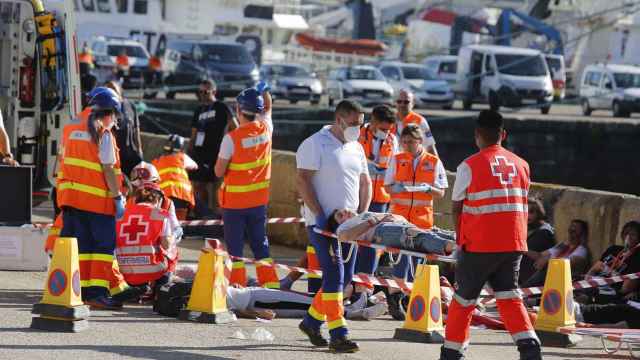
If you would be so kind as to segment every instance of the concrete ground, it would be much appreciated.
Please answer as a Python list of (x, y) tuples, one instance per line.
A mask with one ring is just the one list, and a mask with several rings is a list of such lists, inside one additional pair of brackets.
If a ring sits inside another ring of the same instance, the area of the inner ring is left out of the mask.
[[(150, 306), (128, 305), (121, 311), (92, 311), (90, 321), (90, 329), (76, 334), (46, 332), (29, 329), (32, 305), (39, 301), (46, 276), (45, 272), (30, 272), (0, 271), (0, 359), (249, 359), (293, 359), (297, 360), (337, 358), (360, 359), (438, 359), (440, 344), (417, 344), (393, 340), (394, 329), (403, 325), (387, 316), (371, 321), (350, 321), (349, 326), (352, 336), (362, 347), (359, 353), (344, 355), (332, 355), (325, 349), (312, 348), (297, 328), (299, 319), (276, 319), (270, 322), (242, 319), (232, 324), (214, 325), (185, 322), (153, 314)], [(518, 354), (508, 334), (504, 332), (474, 329), (468, 359), (518, 359)], [(586, 338), (575, 349), (544, 348), (544, 359), (628, 359), (627, 353), (619, 355), (606, 355), (601, 349), (599, 340)], [(273, 246), (272, 256), (280, 263), (292, 264), (303, 254), (301, 250)], [(182, 245), (182, 257), (185, 263), (196, 263), (201, 241), (185, 240)], [(261, 341), (252, 339), (252, 335), (257, 328), (264, 328), (276, 338), (272, 341)], [(294, 287), (300, 291), (306, 288), (305, 281), (301, 280)]]

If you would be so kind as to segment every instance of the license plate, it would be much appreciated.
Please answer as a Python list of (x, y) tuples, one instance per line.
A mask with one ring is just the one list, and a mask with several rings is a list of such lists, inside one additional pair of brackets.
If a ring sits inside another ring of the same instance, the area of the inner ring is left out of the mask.
[(368, 93), (367, 96), (369, 98), (382, 98), (382, 95), (377, 93)]
[(291, 92), (297, 94), (307, 94), (310, 92), (306, 89), (292, 89)]

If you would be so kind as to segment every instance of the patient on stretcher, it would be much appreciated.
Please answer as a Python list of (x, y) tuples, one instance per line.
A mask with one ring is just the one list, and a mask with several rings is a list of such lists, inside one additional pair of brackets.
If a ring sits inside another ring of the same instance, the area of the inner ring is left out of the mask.
[(330, 215), (328, 223), (329, 231), (336, 233), (339, 241), (348, 241), (361, 240), (377, 244), (413, 251), (443, 255), (450, 255), (456, 249), (454, 233), (438, 229), (428, 230), (421, 229), (410, 223), (402, 216), (384, 213), (366, 212), (359, 214), (347, 209), (337, 209)]

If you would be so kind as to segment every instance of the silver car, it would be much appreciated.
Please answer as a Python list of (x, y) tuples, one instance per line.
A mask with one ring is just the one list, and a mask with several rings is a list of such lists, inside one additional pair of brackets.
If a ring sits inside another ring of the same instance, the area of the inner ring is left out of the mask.
[(261, 79), (265, 81), (271, 85), (271, 92), (274, 99), (282, 99), (287, 100), (294, 104), (300, 101), (309, 101), (315, 105), (319, 103), (323, 92), (323, 86), (314, 73), (309, 72), (306, 68), (298, 65), (286, 64), (282, 65), (278, 64), (266, 64), (261, 67), (260, 72)]
[(345, 99), (350, 99), (355, 100), (366, 106), (381, 104), (385, 103), (390, 105), (393, 101), (394, 91), (392, 87), (378, 69), (372, 66), (364, 65), (359, 65), (355, 66), (338, 68), (330, 72), (327, 82), (327, 91), (329, 99), (329, 107), (335, 102)]

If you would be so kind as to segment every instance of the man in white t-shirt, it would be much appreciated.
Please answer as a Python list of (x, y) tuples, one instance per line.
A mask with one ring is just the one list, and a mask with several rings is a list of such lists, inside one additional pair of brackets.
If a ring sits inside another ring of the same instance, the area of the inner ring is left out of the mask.
[(368, 209), (372, 195), (372, 188), (367, 165), (367, 160), (362, 146), (357, 142), (364, 119), (363, 111), (359, 104), (348, 100), (342, 100), (336, 107), (334, 124), (327, 126), (303, 141), (296, 154), (298, 172), (297, 176), (298, 190), (304, 202), (304, 217), (309, 230), (309, 236), (323, 272), (322, 287), (315, 297), (312, 305), (299, 327), (315, 346), (327, 346), (327, 342), (320, 332), (320, 328), (326, 317), (331, 339), (329, 346), (330, 350), (336, 352), (354, 352), (359, 350), (358, 345), (346, 337), (348, 333), (343, 314), (344, 310), (342, 304), (344, 279), (350, 279), (356, 256), (352, 256), (347, 264), (343, 264), (342, 251), (337, 239), (324, 237), (313, 232), (313, 227), (327, 229), (327, 217), (334, 209), (347, 209), (362, 212)]

